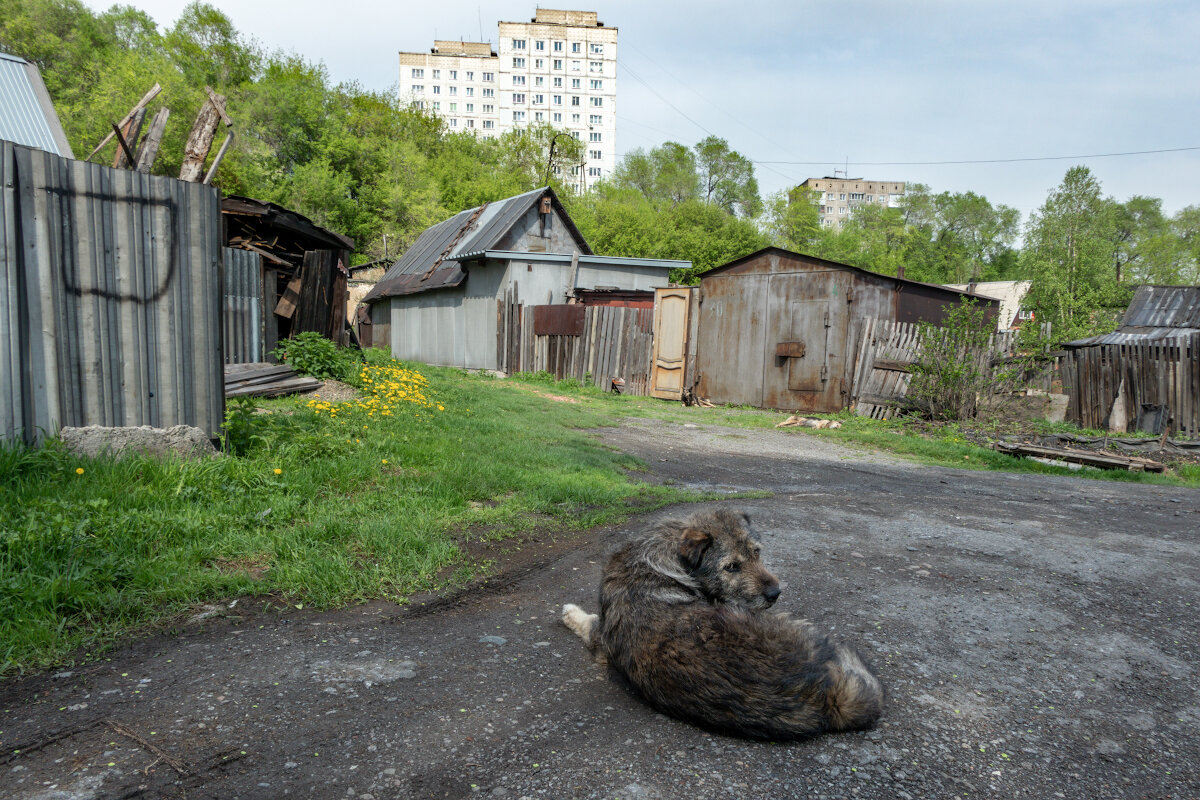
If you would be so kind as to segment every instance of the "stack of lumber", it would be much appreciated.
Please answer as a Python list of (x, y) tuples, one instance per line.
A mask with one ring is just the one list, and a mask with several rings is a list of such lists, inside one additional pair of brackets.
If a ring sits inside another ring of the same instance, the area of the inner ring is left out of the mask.
[(258, 363), (225, 364), (224, 378), (225, 398), (255, 396), (271, 397), (312, 391), (322, 386), (322, 381), (312, 377), (299, 375), (287, 364)]
[(1036, 445), (1005, 442), (998, 442), (995, 449), (1009, 454), (1074, 463), (1105, 469), (1125, 469), (1131, 471), (1164, 472), (1165, 465), (1149, 459), (1121, 455), (1109, 452), (1101, 453), (1070, 448), (1049, 447)]

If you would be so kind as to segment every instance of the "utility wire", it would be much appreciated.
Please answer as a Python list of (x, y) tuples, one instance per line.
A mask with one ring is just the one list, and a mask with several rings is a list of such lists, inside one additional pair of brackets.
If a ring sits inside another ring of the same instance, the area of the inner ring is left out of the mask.
[[(713, 132), (689, 116), (676, 106), (628, 67), (627, 62), (618, 60), (621, 68), (682, 117), (710, 136), (718, 138)], [(789, 162), (758, 162), (751, 160), (753, 164), (758, 164), (791, 182), (795, 179), (769, 165), (774, 164), (783, 164)]]
[[(1031, 162), (1129, 156), (1191, 151), (1200, 150), (1200, 146), (1190, 146), (1177, 148), (1078, 155), (992, 159), (981, 159), (934, 161), (851, 162), (858, 166), (913, 166), (985, 164)], [(802, 165), (824, 165), (845, 163), (845, 158), (835, 161), (775, 161), (753, 162), (759, 164)]]

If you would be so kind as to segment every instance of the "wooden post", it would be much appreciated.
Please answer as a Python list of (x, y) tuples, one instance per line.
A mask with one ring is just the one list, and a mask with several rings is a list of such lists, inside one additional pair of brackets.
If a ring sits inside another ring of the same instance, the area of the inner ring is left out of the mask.
[(211, 97), (202, 106), (187, 140), (184, 158), (179, 177), (180, 181), (199, 182), (203, 175), (203, 169), (222, 115)]
[(136, 157), (132, 154), (136, 151), (147, 109), (141, 108), (136, 111), (131, 119), (123, 126), (119, 127), (114, 124), (114, 133), (117, 137), (119, 144), (111, 167), (119, 169), (128, 169), (133, 167), (136, 162)]
[(163, 137), (165, 132), (165, 128), (170, 112), (167, 107), (163, 107), (157, 113), (152, 121), (139, 149), (138, 148), (135, 169), (141, 173), (149, 173), (153, 166)]

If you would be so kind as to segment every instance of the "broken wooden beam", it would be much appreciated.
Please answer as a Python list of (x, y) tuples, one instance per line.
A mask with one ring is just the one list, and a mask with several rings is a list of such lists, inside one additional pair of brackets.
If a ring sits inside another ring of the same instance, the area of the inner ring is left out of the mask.
[(134, 152), (137, 147), (146, 113), (145, 107), (138, 110), (125, 126), (119, 127), (114, 124), (113, 129), (119, 144), (111, 166), (116, 169), (128, 169), (133, 167), (136, 162)]
[(147, 174), (151, 171), (165, 132), (165, 127), (170, 114), (169, 109), (164, 106), (157, 113), (151, 122), (146, 135), (138, 149), (135, 168), (137, 172)]
[[(154, 85), (121, 121), (117, 123), (117, 127), (122, 128), (129, 122), (138, 111), (142, 109), (161, 92), (161, 87), (157, 82)], [(113, 138), (114, 134), (110, 132), (84, 160), (89, 160), (94, 156)]]
[(1164, 464), (1147, 459), (1134, 457), (1128, 457), (1110, 453), (1103, 453), (1016, 443), (999, 442), (996, 446), (997, 450), (1013, 455), (1042, 458), (1080, 464), (1105, 469), (1125, 469), (1131, 471), (1163, 472), (1166, 468)]
[(220, 122), (222, 113), (214, 102), (214, 98), (225, 99), (218, 95), (214, 95), (205, 100), (198, 114), (186, 143), (184, 157), (179, 176), (180, 181), (199, 182), (203, 175), (205, 162), (211, 149), (214, 137)]

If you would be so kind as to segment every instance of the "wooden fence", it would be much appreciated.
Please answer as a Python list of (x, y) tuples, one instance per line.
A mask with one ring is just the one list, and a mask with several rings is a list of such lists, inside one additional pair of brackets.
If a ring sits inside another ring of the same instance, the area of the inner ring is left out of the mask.
[(517, 313), (503, 315), (509, 331), (504, 338), (511, 348), (508, 363), (510, 372), (550, 372), (558, 380), (572, 378), (608, 390), (613, 388), (615, 378), (622, 393), (647, 396), (652, 352), (653, 326), (653, 309), (599, 306), (557, 305), (518, 307)]
[[(868, 318), (865, 322), (857, 349), (850, 404), (858, 415), (879, 419), (888, 419), (909, 405), (907, 398), (911, 377), (911, 367), (920, 354), (919, 325)], [(992, 334), (989, 344), (990, 356), (994, 363), (1015, 357), (1019, 333), (1007, 331)], [(1034, 373), (1021, 375), (1021, 385), (1049, 391), (1054, 373), (1053, 364)], [(1049, 324), (1043, 323), (1043, 336), (1049, 338)]]
[(1200, 435), (1200, 333), (1189, 337), (1146, 344), (1120, 344), (1091, 346), (1068, 351), (1061, 359), (1061, 370), (1064, 389), (1069, 397), (1067, 419), (1081, 427), (1121, 431), (1136, 429), (1139, 418), (1148, 413), (1161, 413), (1168, 432), (1190, 436)]

